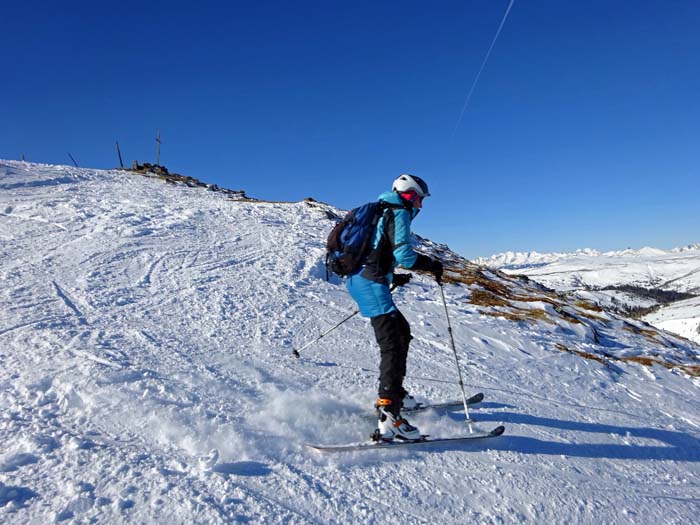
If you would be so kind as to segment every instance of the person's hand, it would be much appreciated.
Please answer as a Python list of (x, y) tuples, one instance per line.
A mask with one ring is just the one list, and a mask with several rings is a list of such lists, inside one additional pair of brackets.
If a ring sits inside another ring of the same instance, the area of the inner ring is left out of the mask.
[(443, 264), (437, 259), (433, 259), (430, 270), (433, 274), (438, 284), (442, 284), (442, 278), (444, 270)]
[(444, 269), (441, 261), (421, 253), (418, 253), (415, 264), (410, 268), (416, 270), (429, 272), (433, 274), (438, 284), (441, 284)]
[(397, 287), (403, 286), (407, 284), (408, 284), (412, 277), (412, 274), (408, 273), (407, 274), (399, 273), (394, 273), (392, 283)]

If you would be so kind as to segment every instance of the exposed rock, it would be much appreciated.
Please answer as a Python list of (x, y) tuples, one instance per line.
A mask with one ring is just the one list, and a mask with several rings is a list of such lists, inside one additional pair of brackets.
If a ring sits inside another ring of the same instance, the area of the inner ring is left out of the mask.
[(126, 170), (146, 176), (161, 178), (165, 183), (172, 184), (182, 184), (193, 188), (202, 187), (212, 191), (226, 194), (237, 200), (254, 200), (247, 197), (243, 190), (233, 190), (222, 188), (215, 184), (209, 184), (192, 177), (170, 172), (167, 167), (161, 165), (148, 163), (139, 164), (137, 160), (134, 160), (131, 168)]

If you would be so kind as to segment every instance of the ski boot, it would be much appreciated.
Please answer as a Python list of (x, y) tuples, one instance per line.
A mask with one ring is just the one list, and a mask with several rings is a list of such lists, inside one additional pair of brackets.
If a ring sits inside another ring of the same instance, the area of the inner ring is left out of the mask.
[(410, 441), (421, 440), (421, 434), (417, 427), (413, 426), (399, 414), (394, 414), (389, 408), (392, 403), (390, 399), (380, 398), (375, 405), (379, 414), (378, 427), (372, 435), (372, 439), (376, 441), (391, 441), (394, 439)]

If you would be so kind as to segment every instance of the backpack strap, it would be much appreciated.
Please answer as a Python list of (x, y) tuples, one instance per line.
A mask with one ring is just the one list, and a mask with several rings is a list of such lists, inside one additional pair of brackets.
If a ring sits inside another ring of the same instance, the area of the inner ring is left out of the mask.
[(386, 252), (389, 248), (393, 253), (392, 241), (390, 235), (394, 229), (394, 210), (404, 209), (408, 210), (412, 207), (410, 203), (398, 204), (391, 203), (384, 201), (379, 201), (377, 217), (385, 219), (382, 223), (383, 228), (382, 235), (378, 242), (377, 246), (370, 250), (365, 260), (367, 263), (363, 271), (362, 275), (370, 280), (384, 284), (388, 284), (385, 278), (385, 274), (391, 269), (383, 268), (389, 257)]

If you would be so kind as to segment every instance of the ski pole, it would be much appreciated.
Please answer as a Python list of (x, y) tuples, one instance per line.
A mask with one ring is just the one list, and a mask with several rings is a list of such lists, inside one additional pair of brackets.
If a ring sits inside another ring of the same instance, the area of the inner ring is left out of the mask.
[(325, 332), (315, 339), (305, 345), (299, 349), (293, 349), (293, 354), (296, 358), (300, 358), (300, 351), (308, 347), (317, 342), (325, 336), (359, 313), (359, 310), (355, 310), (355, 311), (341, 321), (337, 324)]
[(449, 315), (442, 282), (438, 281), (446, 316), (448, 327), (448, 331), (457, 369), (464, 407), (466, 422), (468, 424), (469, 432), (473, 434), (472, 421), (469, 415), (467, 399), (463, 380), (455, 344)]
[[(300, 351), (310, 346), (318, 341), (328, 334), (359, 313), (359, 310), (355, 310), (354, 312), (349, 315), (337, 324), (320, 335), (320, 336), (298, 349), (293, 349), (293, 354), (296, 358), (300, 358)], [(395, 290), (397, 286), (396, 284), (392, 284), (390, 291), (391, 293)]]

